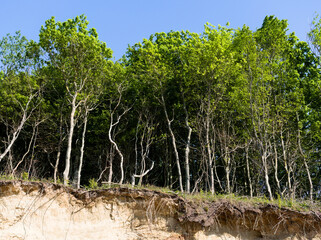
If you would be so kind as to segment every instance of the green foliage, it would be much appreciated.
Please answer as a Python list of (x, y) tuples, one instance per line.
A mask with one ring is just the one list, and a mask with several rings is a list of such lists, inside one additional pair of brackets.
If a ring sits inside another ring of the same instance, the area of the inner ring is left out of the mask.
[[(88, 28), (87, 18), (83, 15), (63, 22), (56, 21), (53, 16), (40, 29), (39, 42), (29, 41), (18, 32), (13, 36), (7, 35), (0, 42), (0, 136), (1, 140), (0, 155), (5, 149), (22, 119), (24, 109), (28, 113), (25, 127), (21, 131), (21, 136), (13, 146), (9, 155), (0, 164), (1, 171), (8, 173), (19, 163), (18, 172), (22, 172), (22, 179), (38, 176), (52, 177), (56, 161), (59, 159), (58, 176), (66, 165), (62, 156), (66, 154), (68, 147), (72, 147), (70, 172), (77, 169), (85, 112), (89, 111), (82, 182), (88, 182), (88, 188), (98, 189), (97, 179), (104, 181), (108, 178), (109, 170), (113, 170), (112, 180), (120, 180), (119, 156), (108, 138), (112, 116), (115, 124), (111, 132), (124, 156), (125, 181), (130, 181), (131, 175), (146, 171), (151, 160), (156, 165), (144, 178), (144, 183), (149, 188), (171, 193), (178, 189), (178, 164), (182, 169), (182, 174), (190, 177), (191, 188), (200, 193), (193, 195), (180, 194), (189, 198), (213, 200), (220, 199), (251, 201), (241, 195), (263, 196), (252, 200), (264, 204), (273, 203), (280, 207), (301, 207), (292, 199), (312, 196), (320, 199), (320, 170), (321, 126), (320, 67), (321, 25), (319, 16), (315, 16), (309, 36), (315, 51), (311, 50), (308, 43), (298, 40), (294, 33), (288, 33), (288, 22), (268, 15), (260, 28), (253, 32), (248, 26), (236, 29), (225, 26), (213, 26), (207, 22), (202, 33), (175, 31), (156, 33), (129, 48), (121, 62), (111, 63), (112, 52), (104, 42), (100, 41), (95, 28)], [(175, 135), (180, 163), (176, 164), (171, 135)], [(211, 186), (210, 177), (212, 173), (216, 194), (209, 193)], [(188, 163), (183, 162), (188, 144), (190, 148)], [(192, 128), (191, 141), (187, 144), (188, 126)], [(273, 202), (268, 199), (268, 185), (271, 185)], [(168, 187), (163, 189), (148, 184)], [(124, 109), (131, 110), (123, 116)], [(26, 159), (20, 165), (18, 159)], [(67, 138), (72, 131), (73, 139)], [(146, 162), (140, 162), (145, 156)], [(187, 166), (191, 169), (188, 175)]]
[(91, 189), (98, 189), (98, 185), (97, 181), (93, 178), (89, 180), (89, 183), (88, 188)]
[(312, 22), (312, 28), (308, 35), (310, 39), (310, 40), (314, 47), (316, 52), (318, 53), (319, 57), (321, 57), (321, 19), (319, 15), (317, 13)]
[(29, 175), (28, 172), (23, 172), (21, 175), (22, 179), (25, 181), (27, 181), (29, 179)]
[(15, 180), (15, 178), (12, 174), (6, 175), (8, 174), (1, 174), (0, 177), (1, 180)]
[(19, 73), (17, 72), (28, 70), (27, 68), (30, 67), (30, 64), (26, 55), (28, 45), (28, 41), (25, 37), (21, 35), (20, 31), (17, 31), (13, 36), (9, 34), (8, 34), (0, 40), (0, 63), (1, 61), (0, 70), (7, 74), (10, 73)]

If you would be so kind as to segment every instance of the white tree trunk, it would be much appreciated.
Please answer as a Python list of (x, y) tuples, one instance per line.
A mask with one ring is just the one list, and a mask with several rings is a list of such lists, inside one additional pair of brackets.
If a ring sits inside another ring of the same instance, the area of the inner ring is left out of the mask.
[(213, 154), (211, 148), (211, 143), (209, 135), (210, 129), (209, 109), (210, 107), (208, 102), (207, 116), (206, 119), (206, 143), (207, 149), (208, 159), (210, 174), (210, 190), (213, 195), (215, 192), (214, 172), (213, 159)]
[[(274, 156), (274, 176), (278, 190), (281, 196), (283, 197), (283, 195), (280, 184), (280, 181), (278, 177), (278, 160), (279, 162), (277, 150), (276, 144), (274, 131), (273, 133), (273, 140)], [(284, 158), (285, 160), (285, 155)], [(281, 137), (282, 139), (282, 136)], [(283, 142), (283, 139), (282, 140)]]
[(110, 155), (109, 164), (110, 162), (109, 167), (108, 181), (108, 185), (111, 186), (113, 173), (113, 157), (111, 156)]
[(283, 137), (282, 130), (281, 131), (281, 140), (282, 150), (284, 165), (287, 175), (287, 179), (289, 195), (292, 199), (293, 197), (293, 193), (294, 193), (292, 188), (291, 177), (291, 170), (289, 168), (289, 163), (287, 158), (286, 149)]
[(23, 155), (21, 159), (15, 167), (12, 172), (12, 175), (14, 178), (15, 174), (15, 173), (19, 166), (24, 160), (25, 158), (29, 153), (32, 146), (33, 145), (35, 144), (36, 138), (37, 132), (36, 134), (36, 129), (38, 125), (37, 123), (34, 127), (33, 125), (33, 130), (31, 138), (29, 143), (28, 148), (24, 155)]
[(80, 188), (81, 172), (83, 164), (84, 149), (85, 143), (85, 137), (87, 125), (88, 115), (88, 111), (86, 108), (85, 113), (84, 120), (84, 124), (82, 136), (82, 142), (80, 152), (80, 158), (78, 172), (77, 182), (77, 186), (78, 190)]
[(267, 153), (265, 152), (263, 152), (262, 157), (262, 161), (264, 169), (264, 176), (267, 189), (269, 195), (269, 199), (272, 201), (273, 201), (273, 197), (271, 189), (269, 182), (268, 170), (267, 159)]
[(56, 158), (56, 162), (54, 168), (54, 182), (56, 185), (57, 181), (58, 167), (59, 165), (61, 153), (61, 149), (62, 143), (65, 138), (65, 136), (63, 136), (63, 130), (62, 132), (63, 124), (63, 116), (61, 111), (60, 115), (60, 119), (59, 134), (59, 139), (57, 153)]
[(249, 182), (250, 194), (251, 199), (253, 196), (253, 190), (251, 177), (249, 163), (249, 155), (248, 151), (249, 149), (249, 145), (247, 145), (245, 150), (246, 152), (246, 162), (247, 174)]
[(189, 193), (190, 193), (190, 174), (189, 161), (190, 145), (192, 130), (193, 129), (189, 126), (188, 121), (186, 121), (187, 123), (188, 130), (188, 134), (186, 146), (185, 151), (185, 159), (186, 177), (186, 192)]
[[(310, 200), (313, 201), (313, 184), (310, 172), (306, 159), (304, 152), (302, 148), (301, 141), (301, 135), (300, 133), (301, 131), (298, 126), (298, 144), (300, 153), (303, 158), (305, 168), (307, 173), (310, 186)], [(296, 116), (297, 114), (297, 120), (299, 123), (299, 117), (297, 112)]]
[(183, 97), (184, 104), (185, 118), (185, 123), (186, 127), (188, 130), (187, 140), (186, 144), (185, 153), (185, 162), (186, 180), (186, 186), (185, 186), (187, 194), (188, 193), (190, 193), (190, 176), (189, 159), (190, 147), (191, 139), (192, 129), (189, 124), (189, 119), (188, 114), (185, 103), (184, 96)]
[(60, 162), (61, 148), (62, 147), (58, 146), (58, 150), (56, 158), (56, 162), (54, 168), (54, 182), (56, 185), (57, 181), (57, 177), (59, 162)]
[(142, 179), (142, 177), (143, 177), (149, 173), (153, 168), (154, 166), (154, 162), (153, 160), (151, 167), (147, 170), (141, 174), (139, 175), (133, 174), (132, 179), (132, 186), (135, 186), (135, 178), (139, 178)]
[(177, 169), (178, 169), (179, 181), (180, 191), (183, 192), (184, 192), (182, 177), (181, 169), (180, 165), (180, 161), (178, 152), (176, 144), (176, 139), (171, 127), (171, 124), (172, 120), (170, 120), (167, 111), (165, 101), (163, 95), (161, 96), (162, 102), (162, 103), (166, 119), (169, 131), (171, 136), (172, 142), (173, 147), (176, 161)]
[[(116, 105), (112, 111), (111, 109), (110, 124), (110, 125), (108, 133), (109, 140), (112, 144), (117, 152), (120, 158), (120, 163), (121, 177), (119, 183), (120, 185), (123, 184), (124, 178), (124, 168), (123, 170), (124, 157), (117, 144), (113, 138), (112, 137), (112, 132), (114, 127), (119, 124), (120, 119), (132, 108), (127, 108), (117, 117), (117, 121), (115, 123), (114, 121), (114, 116), (115, 112), (119, 106), (121, 102), (122, 98), (122, 93), (123, 89), (121, 85), (119, 85), (117, 90), (119, 94), (119, 97)], [(111, 183), (112, 171), (112, 162), (111, 162), (109, 179), (109, 183)]]
[[(119, 184), (123, 184), (124, 176), (123, 164), (124, 158), (122, 153), (119, 148), (117, 144), (113, 139), (112, 137), (112, 133), (113, 127), (117, 125), (119, 123), (120, 117), (119, 117), (117, 122), (115, 124), (113, 121), (113, 114), (115, 113), (111, 113), (111, 120), (109, 129), (108, 134), (109, 140), (112, 144), (117, 152), (120, 158), (120, 164), (121, 174), (121, 178), (119, 182)], [(110, 166), (110, 170), (112, 171), (112, 166)], [(111, 183), (111, 180), (110, 181)]]
[(34, 94), (32, 95), (30, 95), (28, 101), (26, 105), (22, 110), (23, 111), (23, 115), (19, 125), (13, 133), (11, 139), (8, 144), (8, 145), (2, 154), (0, 154), (0, 163), (2, 160), (11, 149), (14, 143), (17, 139), (23, 127), (27, 120), (30, 116), (32, 112), (35, 108), (33, 109), (28, 113), (28, 111), (30, 103), (32, 100), (36, 95)]
[(310, 196), (310, 200), (312, 201), (313, 199), (313, 183), (311, 177), (310, 171), (306, 160), (304, 156), (303, 159), (304, 157), (304, 165), (307, 173), (310, 186), (310, 194), (309, 192)]
[(77, 106), (76, 105), (76, 101), (77, 95), (76, 93), (73, 97), (71, 105), (72, 109), (71, 108), (70, 121), (70, 125), (69, 129), (68, 142), (66, 154), (65, 163), (65, 169), (63, 173), (64, 179), (64, 184), (66, 187), (69, 183), (69, 182), (70, 162), (72, 146), (72, 142), (74, 129), (75, 125), (75, 115)]
[(226, 190), (227, 194), (230, 194), (231, 192), (230, 175), (231, 170), (230, 167), (230, 153), (229, 155), (228, 150), (226, 150), (224, 160), (226, 165), (225, 166), (226, 182), (227, 183)]

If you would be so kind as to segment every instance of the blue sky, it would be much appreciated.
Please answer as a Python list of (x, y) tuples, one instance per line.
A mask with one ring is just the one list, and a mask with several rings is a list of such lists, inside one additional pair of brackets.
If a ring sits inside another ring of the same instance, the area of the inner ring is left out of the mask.
[(50, 0), (2, 0), (0, 19), (1, 24), (0, 33), (1, 38), (8, 33), (12, 34), (19, 29), (28, 39), (37, 41), (40, 28), (50, 16), (55, 16), (57, 21), (63, 21), (81, 14), (86, 15), (91, 27), (96, 28), (100, 39), (105, 42), (113, 50), (115, 60), (119, 59), (126, 51), (127, 46), (141, 41), (156, 32), (167, 32), (171, 30), (187, 30), (199, 33), (203, 31), (204, 25), (207, 21), (215, 26), (229, 23), (232, 28), (242, 27), (246, 23), (253, 31), (260, 27), (266, 15), (274, 15), (280, 19), (287, 19), (289, 24), (289, 31), (294, 31), (301, 40), (307, 40), (306, 35), (310, 28), (311, 22), (316, 12), (321, 14), (321, 0), (241, 0), (161, 0), (104, 0)]

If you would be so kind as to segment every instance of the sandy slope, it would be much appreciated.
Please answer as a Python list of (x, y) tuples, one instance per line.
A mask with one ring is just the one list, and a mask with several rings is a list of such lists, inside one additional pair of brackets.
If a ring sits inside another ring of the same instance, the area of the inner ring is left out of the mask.
[[(261, 233), (258, 225), (256, 230), (250, 224), (250, 220), (242, 224), (248, 224), (247, 228), (241, 227), (242, 223), (235, 222), (235, 227), (217, 213), (210, 216), (211, 211), (217, 211), (219, 207), (206, 206), (208, 215), (203, 213), (192, 204), (188, 204), (182, 199), (177, 196), (142, 190), (134, 190), (123, 188), (86, 192), (74, 190), (53, 184), (31, 183), (19, 181), (0, 182), (0, 239), (53, 240), (110, 239), (114, 240), (145, 239), (223, 239), (227, 240), (238, 239), (296, 239), (295, 235), (290, 232), (281, 236), (276, 228), (283, 228), (275, 225), (273, 231), (279, 234), (279, 238), (273, 236), (265, 229), (265, 235)], [(321, 239), (316, 233), (306, 232), (306, 239)], [(228, 219), (232, 219), (232, 215), (229, 215)], [(210, 226), (203, 226), (210, 223)], [(314, 224), (314, 228), (319, 227)]]

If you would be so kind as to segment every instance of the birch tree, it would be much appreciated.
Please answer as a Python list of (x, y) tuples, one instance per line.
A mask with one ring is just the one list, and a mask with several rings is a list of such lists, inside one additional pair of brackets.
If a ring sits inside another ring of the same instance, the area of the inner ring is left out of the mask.
[(107, 48), (106, 43), (102, 42), (98, 39), (98, 34), (94, 28), (88, 29), (88, 22), (85, 16), (83, 15), (64, 22), (56, 22), (54, 17), (46, 21), (45, 26), (41, 26), (39, 45), (44, 53), (43, 55), (46, 67), (45, 71), (49, 80), (54, 80), (64, 88), (65, 95), (69, 110), (69, 120), (67, 146), (65, 161), (64, 180), (64, 184), (67, 185), (69, 181), (70, 168), (71, 164), (71, 155), (74, 131), (80, 107), (86, 102), (96, 85), (99, 81), (107, 68), (112, 63), (108, 62), (112, 55), (111, 49)]
[(7, 134), (6, 139), (2, 139), (4, 146), (0, 148), (0, 161), (10, 152), (15, 142), (18, 138), (27, 121), (31, 116), (33, 112), (38, 106), (41, 100), (41, 88), (35, 77), (31, 75), (31, 70), (33, 67), (33, 62), (28, 60), (26, 55), (29, 42), (19, 31), (14, 35), (9, 34), (1, 39), (0, 44), (0, 121), (5, 126)]

